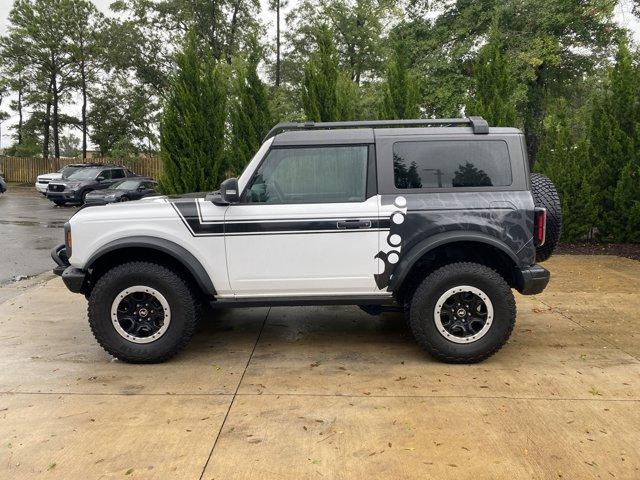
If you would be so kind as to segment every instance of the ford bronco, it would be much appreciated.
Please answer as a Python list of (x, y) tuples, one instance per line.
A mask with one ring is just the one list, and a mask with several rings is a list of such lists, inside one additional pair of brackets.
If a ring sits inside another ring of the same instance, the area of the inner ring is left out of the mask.
[(204, 306), (224, 307), (324, 305), (335, 304), (356, 305), (373, 314), (390, 309), (403, 310), (416, 341), (434, 357), (444, 362), (465, 363), (478, 362), (499, 351), (511, 334), (517, 313), (512, 288), (525, 295), (541, 293), (549, 281), (549, 271), (537, 264), (551, 256), (561, 231), (561, 214), (557, 192), (548, 178), (530, 173), (523, 133), (515, 128), (492, 128), (480, 117), (448, 119), (314, 123), (282, 123), (274, 127), (240, 177), (224, 180), (219, 191), (178, 197), (164, 196), (79, 210), (65, 226), (65, 242), (51, 251), (66, 287), (88, 298), (88, 322), (99, 344), (112, 355), (126, 362), (147, 363), (166, 361), (186, 345), (193, 334)]

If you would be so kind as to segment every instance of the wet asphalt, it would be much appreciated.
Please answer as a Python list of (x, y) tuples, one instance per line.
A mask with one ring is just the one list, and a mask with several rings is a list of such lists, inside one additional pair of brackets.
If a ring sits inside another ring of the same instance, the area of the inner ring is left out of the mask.
[(65, 222), (76, 212), (77, 207), (73, 206), (58, 207), (54, 205), (32, 187), (9, 185), (8, 191), (0, 196), (0, 284), (18, 280), (52, 270), (54, 265), (53, 261), (50, 256), (50, 249), (64, 241), (63, 227)]

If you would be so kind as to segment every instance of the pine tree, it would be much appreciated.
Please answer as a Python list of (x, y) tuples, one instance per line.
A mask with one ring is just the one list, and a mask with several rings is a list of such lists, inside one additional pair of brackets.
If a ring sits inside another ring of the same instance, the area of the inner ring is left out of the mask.
[(548, 176), (554, 183), (560, 195), (563, 215), (563, 225), (562, 238), (567, 241), (578, 240), (589, 238), (596, 218), (597, 200), (591, 181), (592, 175), (587, 143), (581, 135), (573, 132), (570, 125), (575, 124), (574, 120), (569, 117), (569, 110), (566, 104), (562, 103), (544, 121), (542, 139), (537, 161), (535, 165), (536, 170)]
[(225, 76), (220, 65), (216, 65), (208, 49), (198, 52), (196, 36), (192, 31), (188, 36), (184, 51), (177, 55), (177, 71), (164, 110), (160, 128), (161, 156), (165, 168), (161, 183), (162, 190), (167, 193), (179, 193), (214, 190), (225, 177), (229, 169), (225, 162), (224, 141), (227, 97)]
[(390, 60), (387, 69), (387, 77), (384, 86), (384, 90), (382, 103), (379, 114), (382, 119), (410, 119), (419, 117), (418, 85), (415, 79), (410, 72), (409, 68), (408, 49), (406, 42), (401, 40), (396, 43)]
[(514, 96), (517, 85), (509, 66), (508, 60), (504, 55), (502, 49), (502, 42), (499, 23), (496, 17), (493, 22), (489, 35), (488, 43), (481, 49), (473, 69), (473, 77), (475, 84), (475, 90), (466, 108), (467, 115), (478, 115), (484, 117), (492, 126), (514, 126), (517, 121), (517, 113)]
[(340, 72), (336, 86), (336, 120), (343, 121), (352, 121), (362, 118), (361, 111), (361, 94), (359, 85), (350, 78), (350, 75), (345, 72)]
[(623, 185), (628, 185), (639, 156), (636, 152), (638, 141), (637, 124), (639, 120), (637, 106), (640, 87), (639, 75), (633, 64), (626, 37), (622, 36), (619, 40), (615, 66), (610, 73), (610, 88), (594, 101), (589, 132), (591, 161), (593, 165), (592, 186), (596, 190), (598, 228), (605, 238), (628, 237), (627, 227), (634, 212), (628, 208), (632, 201), (621, 189)]
[(316, 35), (317, 46), (315, 51), (306, 65), (304, 71), (303, 89), (302, 96), (304, 110), (308, 120), (315, 121), (334, 121), (338, 119), (338, 110), (336, 89), (339, 75), (336, 51), (330, 30), (325, 26), (318, 28)]
[(618, 241), (631, 242), (640, 242), (640, 162), (636, 159), (628, 162), (626, 166), (622, 169), (614, 194), (614, 201), (615, 209), (619, 216), (616, 231), (616, 238)]
[(236, 60), (236, 76), (233, 86), (233, 100), (231, 108), (231, 133), (229, 166), (233, 169), (233, 175), (239, 175), (259, 148), (265, 136), (273, 125), (273, 117), (269, 103), (266, 86), (260, 79), (257, 72), (260, 51), (254, 43), (251, 54), (248, 60)]

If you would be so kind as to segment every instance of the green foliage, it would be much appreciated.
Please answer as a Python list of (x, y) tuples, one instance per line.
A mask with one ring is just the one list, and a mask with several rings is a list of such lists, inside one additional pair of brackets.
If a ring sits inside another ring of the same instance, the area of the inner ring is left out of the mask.
[(615, 211), (618, 212), (619, 222), (616, 226), (616, 238), (618, 241), (633, 242), (640, 242), (640, 162), (636, 159), (628, 162), (621, 171), (619, 179), (615, 189), (614, 198)]
[(316, 50), (312, 55), (304, 70), (304, 77), (302, 93), (302, 102), (307, 119), (314, 121), (334, 121), (338, 119), (338, 110), (336, 88), (339, 76), (336, 52), (331, 33), (327, 27), (323, 26), (316, 31)]
[(380, 118), (385, 119), (408, 119), (419, 118), (420, 114), (418, 104), (418, 90), (416, 81), (409, 69), (408, 48), (406, 41), (401, 40), (396, 43), (390, 60), (387, 67), (387, 76), (384, 85), (384, 89), (382, 103), (380, 109)]
[(563, 224), (562, 239), (568, 241), (589, 239), (596, 219), (596, 192), (591, 183), (592, 173), (591, 164), (588, 153), (588, 145), (582, 130), (575, 127), (580, 121), (579, 116), (571, 117), (571, 112), (565, 101), (555, 107), (553, 113), (546, 118), (544, 124), (539, 159), (535, 166), (536, 170), (546, 175), (554, 182), (560, 196), (563, 214)]
[(162, 190), (167, 193), (180, 193), (202, 191), (210, 191), (216, 189), (231, 169), (225, 162), (225, 122), (227, 115), (227, 98), (226, 73), (206, 49), (199, 54), (195, 34), (191, 33), (188, 37), (184, 51), (177, 55), (177, 71), (164, 110), (160, 130), (161, 157), (163, 161), (164, 169), (161, 185)]
[(229, 165), (233, 175), (239, 175), (259, 148), (265, 136), (273, 125), (273, 117), (268, 99), (267, 88), (260, 78), (257, 71), (259, 58), (257, 54), (257, 45), (247, 61), (239, 60), (235, 62), (235, 71), (236, 75), (233, 84), (233, 98), (231, 108), (231, 123), (230, 158)]
[(490, 125), (512, 127), (516, 125), (517, 119), (516, 107), (514, 97), (517, 85), (508, 61), (502, 51), (502, 42), (499, 23), (497, 17), (493, 22), (487, 44), (483, 46), (474, 64), (473, 75), (475, 86), (472, 96), (467, 106), (467, 115), (478, 115), (484, 117)]

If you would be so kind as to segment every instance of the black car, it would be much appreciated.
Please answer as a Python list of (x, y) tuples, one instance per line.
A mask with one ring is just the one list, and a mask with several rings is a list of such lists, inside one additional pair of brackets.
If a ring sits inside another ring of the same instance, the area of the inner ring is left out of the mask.
[(109, 188), (90, 192), (85, 197), (85, 204), (90, 205), (104, 204), (118, 202), (122, 202), (132, 200), (136, 200), (148, 196), (156, 194), (157, 182), (150, 178), (146, 177), (135, 177), (122, 180), (114, 184)]
[(84, 203), (86, 195), (91, 191), (107, 189), (111, 187), (116, 183), (127, 177), (136, 177), (135, 174), (124, 167), (118, 166), (104, 166), (100, 167), (83, 168), (73, 173), (67, 178), (50, 182), (46, 194), (47, 198), (57, 205), (63, 205), (67, 203)]
[(0, 177), (0, 194), (6, 192), (7, 188), (6, 182), (5, 181), (1, 174)]

